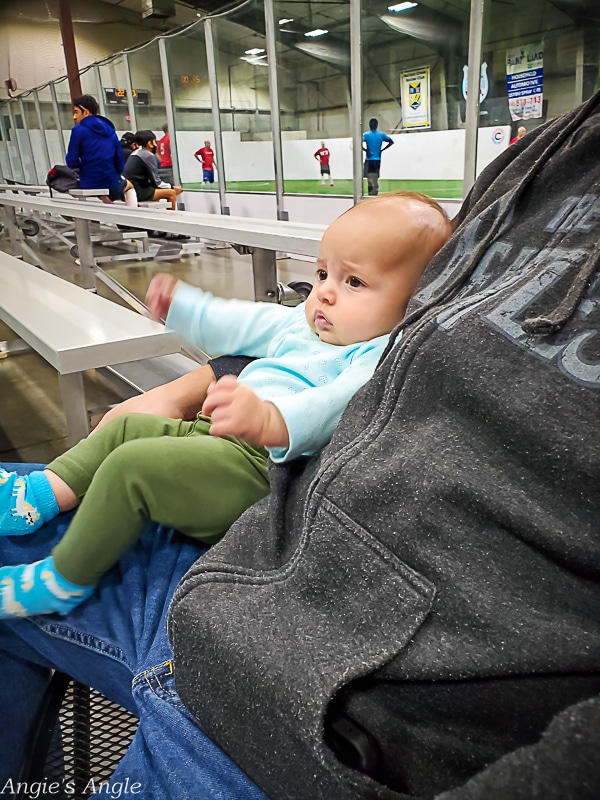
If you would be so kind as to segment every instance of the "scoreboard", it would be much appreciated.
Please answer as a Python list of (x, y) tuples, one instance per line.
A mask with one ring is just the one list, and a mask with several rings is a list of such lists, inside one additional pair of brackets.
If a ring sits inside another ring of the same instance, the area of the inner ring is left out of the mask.
[[(127, 90), (122, 88), (104, 88), (105, 102), (108, 105), (127, 105)], [(134, 104), (144, 106), (149, 106), (150, 102), (150, 94), (148, 90), (134, 89), (133, 92), (133, 100)]]

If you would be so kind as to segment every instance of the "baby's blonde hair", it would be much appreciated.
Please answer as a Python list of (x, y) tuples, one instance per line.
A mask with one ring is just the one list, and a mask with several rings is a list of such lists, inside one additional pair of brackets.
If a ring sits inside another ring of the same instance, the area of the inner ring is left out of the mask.
[(390, 201), (403, 200), (416, 202), (429, 207), (439, 214), (439, 224), (432, 223), (430, 216), (423, 226), (420, 235), (420, 241), (427, 250), (430, 246), (434, 248), (433, 252), (429, 255), (429, 259), (442, 247), (450, 236), (453, 228), (452, 223), (443, 207), (435, 200), (429, 196), (420, 192), (404, 190), (396, 190), (375, 196), (363, 198), (354, 206), (345, 213), (349, 213), (355, 209), (386, 204)]
[(372, 197), (364, 197), (359, 202), (360, 206), (367, 203), (373, 204), (395, 198), (411, 200), (422, 203), (431, 207), (440, 213), (444, 219), (449, 220), (447, 213), (439, 203), (431, 197), (421, 192), (405, 190), (395, 190)]

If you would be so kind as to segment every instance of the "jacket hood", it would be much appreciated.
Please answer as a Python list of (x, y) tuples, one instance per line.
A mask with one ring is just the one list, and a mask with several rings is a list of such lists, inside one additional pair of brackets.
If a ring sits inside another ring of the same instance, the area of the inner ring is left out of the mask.
[(79, 124), (92, 132), (96, 135), (109, 137), (115, 134), (115, 127), (113, 123), (105, 117), (97, 115), (94, 115), (83, 118)]

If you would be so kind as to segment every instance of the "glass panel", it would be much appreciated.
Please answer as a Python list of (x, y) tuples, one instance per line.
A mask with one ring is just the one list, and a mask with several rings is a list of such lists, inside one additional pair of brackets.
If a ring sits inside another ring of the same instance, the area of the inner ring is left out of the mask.
[(262, 3), (254, 0), (224, 17), (218, 17), (213, 20), (213, 32), (220, 106), (220, 119), (222, 128), (227, 191), (275, 192), (275, 179), (268, 74), (268, 68), (264, 52), (255, 51), (266, 51), (264, 11)]
[[(74, 125), (73, 114), (73, 107), (71, 97), (69, 81), (65, 78), (54, 83), (56, 93), (60, 122), (60, 126), (63, 132), (63, 145), (65, 152), (69, 142), (71, 131)], [(64, 163), (64, 155), (61, 162)]]
[(15, 129), (22, 125), (20, 118), (20, 113), (17, 102), (13, 100), (3, 106), (3, 130), (6, 132), (8, 157), (10, 162), (9, 170), (9, 174), (12, 174), (12, 179), (20, 183), (27, 182), (26, 176), (23, 171), (20, 153), (18, 146), (18, 133)]
[[(134, 103), (137, 127), (138, 130), (153, 130), (159, 140), (163, 134), (162, 126), (166, 124), (166, 117), (164, 91), (161, 72), (158, 42), (152, 42), (144, 47), (129, 54), (128, 57), (132, 88), (134, 95)], [(178, 41), (182, 41), (179, 36)]]
[[(11, 132), (12, 128), (8, 108), (8, 103), (3, 103), (0, 107), (0, 166), (2, 173), (3, 180), (19, 180), (20, 170), (17, 163), (16, 152), (16, 146), (11, 139)], [(13, 162), (18, 170), (16, 174), (13, 171)]]
[[(363, 52), (363, 131), (369, 131), (369, 120), (377, 120), (378, 130), (394, 139), (394, 146), (382, 153), (375, 149), (371, 155), (379, 156), (380, 171), (379, 191), (402, 189), (421, 191), (440, 199), (461, 198), (464, 167), (464, 100), (461, 87), (467, 61), (470, 0), (421, 0), (417, 3), (365, 1), (362, 22)], [(373, 188), (376, 181), (377, 157), (371, 171)]]
[(511, 139), (517, 136), (520, 127), (523, 134), (532, 130), (544, 122), (568, 111), (592, 96), (596, 89), (599, 73), (600, 31), (600, 18), (595, 3), (570, 0), (528, 0), (528, 3), (519, 3), (507, 13), (499, 2), (491, 2), (487, 19), (484, 49), (492, 66), (493, 83), (500, 87), (508, 105), (508, 120), (511, 127)]
[(102, 87), (104, 95), (105, 113), (115, 126), (118, 135), (121, 136), (123, 132), (131, 130), (131, 121), (128, 108), (127, 95), (126, 67), (124, 59), (121, 56), (99, 66)]
[[(35, 107), (32, 96), (23, 97), (22, 103), (16, 109), (17, 134), (26, 176), (26, 182), (32, 184), (45, 183), (47, 169), (45, 165), (45, 153), (43, 149)], [(21, 111), (21, 107), (24, 114), (24, 120)]]
[[(352, 194), (352, 161), (350, 115), (350, 41), (349, 4), (346, 0), (303, 3), (283, 1), (274, 3), (277, 44), (277, 60), (283, 157), (284, 189), (286, 193)], [(335, 179), (335, 191), (331, 188)]]
[[(203, 184), (202, 165), (194, 155), (208, 140), (214, 153), (215, 143), (212, 121), (212, 112), (203, 24), (199, 23), (176, 38), (167, 38), (166, 45), (169, 77), (175, 123), (177, 151), (181, 182), (185, 189), (215, 188), (216, 184)], [(218, 171), (214, 170), (214, 180), (218, 181)]]
[[(66, 150), (62, 138), (59, 134), (49, 85), (38, 90), (42, 119), (49, 152), (51, 166), (65, 163)], [(71, 127), (74, 124), (71, 118)]]
[(87, 94), (92, 96), (100, 102), (100, 98), (98, 97), (99, 89), (96, 78), (96, 71), (92, 68), (87, 68), (80, 73), (80, 79), (82, 94)]

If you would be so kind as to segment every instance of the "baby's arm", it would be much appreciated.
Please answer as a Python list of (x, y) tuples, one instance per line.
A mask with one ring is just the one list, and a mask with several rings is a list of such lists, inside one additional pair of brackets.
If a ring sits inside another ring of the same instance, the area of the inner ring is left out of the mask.
[(165, 319), (170, 308), (173, 298), (177, 281), (172, 275), (161, 273), (153, 277), (146, 294), (145, 301), (154, 319), (158, 320)]
[(289, 444), (283, 447), (274, 445), (270, 447), (270, 458), (277, 463), (288, 461), (301, 455), (312, 455), (316, 453), (328, 443), (347, 405), (357, 390), (371, 378), (383, 350), (384, 344), (365, 349), (336, 379), (325, 385), (309, 388), (296, 394), (270, 398), (284, 420), (288, 431)]
[(243, 355), (261, 357), (268, 355), (273, 338), (288, 326), (291, 317), (303, 313), (303, 308), (289, 308), (278, 304), (235, 299), (223, 299), (183, 282), (175, 283), (171, 276), (157, 276), (151, 283), (147, 296), (147, 302), (155, 316), (166, 313), (166, 324), (186, 340), (212, 355), (220, 354)]
[(289, 442), (287, 426), (280, 412), (272, 403), (260, 399), (250, 388), (239, 382), (235, 376), (226, 375), (208, 388), (207, 397), (202, 409), (204, 414), (211, 417), (211, 425), (210, 434), (216, 436), (236, 436), (248, 442), (266, 447), (288, 448)]

